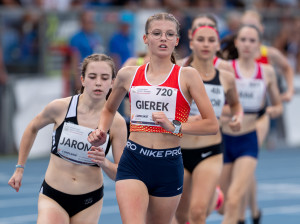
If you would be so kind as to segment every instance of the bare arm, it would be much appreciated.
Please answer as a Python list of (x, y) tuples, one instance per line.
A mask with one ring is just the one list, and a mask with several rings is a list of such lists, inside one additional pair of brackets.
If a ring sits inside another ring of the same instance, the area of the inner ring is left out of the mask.
[(132, 66), (128, 66), (123, 68), (119, 71), (116, 79), (113, 86), (112, 91), (100, 115), (100, 120), (98, 126), (98, 128), (89, 135), (88, 140), (93, 146), (97, 146), (101, 145), (105, 142), (106, 136), (107, 131), (109, 130), (111, 126), (116, 112), (118, 108), (126, 94), (130, 84), (132, 78), (132, 74), (134, 74), (136, 67)]
[[(56, 123), (56, 119), (62, 111), (67, 109), (67, 104), (61, 100), (57, 100), (48, 104), (41, 113), (40, 113), (29, 123), (24, 132), (21, 140), (20, 145), (18, 160), (18, 164), (25, 166), (29, 153), (37, 135), (38, 131), (47, 125), (52, 123)], [(12, 187), (18, 192), (21, 185), (21, 182), (24, 170), (23, 168), (16, 168), (15, 172), (9, 181), (8, 184)]]
[(283, 101), (290, 101), (294, 93), (294, 87), (293, 82), (294, 76), (294, 72), (287, 59), (279, 50), (273, 47), (268, 47), (269, 57), (272, 65), (274, 66), (278, 66), (282, 71), (286, 81), (287, 85), (287, 91), (281, 95), (282, 102)]
[(271, 118), (275, 118), (281, 115), (283, 111), (283, 107), (280, 99), (280, 95), (277, 83), (275, 72), (272, 66), (268, 65), (264, 65), (263, 67), (264, 71), (264, 74), (266, 74), (267, 84), (267, 89), (270, 96), (272, 106), (268, 106), (266, 110), (267, 114), (269, 114)]
[(226, 100), (230, 108), (231, 114), (233, 115), (232, 119), (229, 123), (229, 125), (233, 131), (238, 131), (240, 130), (243, 117), (243, 110), (242, 106), (239, 101), (238, 91), (237, 90), (235, 82), (235, 79), (233, 74), (225, 71), (220, 71), (221, 73), (221, 81), (225, 91)]
[(186, 88), (187, 92), (185, 95), (194, 100), (197, 106), (202, 118), (201, 120), (197, 120), (193, 122), (190, 122), (182, 124), (182, 134), (201, 135), (205, 135), (216, 134), (219, 128), (217, 119), (210, 101), (208, 97), (201, 77), (195, 69), (191, 68), (182, 68), (182, 76), (181, 78), (183, 82), (180, 83), (186, 83)]
[(105, 158), (106, 162), (105, 166), (102, 166), (103, 171), (113, 180), (115, 180), (118, 166), (122, 153), (127, 141), (127, 132), (126, 123), (123, 117), (118, 113), (115, 117), (114, 121), (110, 130), (112, 143), (112, 150), (114, 161), (114, 162), (109, 161), (107, 158)]

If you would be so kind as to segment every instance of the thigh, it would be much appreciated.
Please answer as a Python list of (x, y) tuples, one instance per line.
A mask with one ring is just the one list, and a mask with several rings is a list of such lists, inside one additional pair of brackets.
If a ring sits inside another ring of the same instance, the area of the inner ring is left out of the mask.
[(243, 197), (248, 188), (250, 183), (251, 183), (253, 176), (257, 163), (257, 159), (254, 158), (249, 156), (244, 156), (237, 159), (234, 164), (232, 172), (232, 178), (229, 189), (228, 190), (228, 195), (233, 196), (239, 198), (239, 199)]
[(191, 208), (195, 207), (199, 207), (203, 209), (207, 209), (215, 191), (218, 182), (221, 174), (223, 164), (222, 163), (222, 154), (219, 154), (208, 158), (204, 160), (199, 164), (197, 166), (194, 170), (192, 177), (192, 185), (191, 202), (190, 204)]
[(70, 222), (68, 213), (55, 201), (47, 196), (40, 193), (39, 195), (38, 204), (38, 215), (37, 224), (58, 224), (56, 223), (63, 224), (69, 224)]
[(187, 217), (188, 210), (189, 208), (191, 192), (191, 185), (192, 177), (190, 172), (185, 169), (184, 170), (184, 175), (183, 190), (179, 205), (178, 206), (176, 213), (176, 217), (177, 216), (181, 215), (180, 216), (184, 215)]
[(182, 195), (176, 195), (178, 196), (168, 197), (160, 197), (150, 196), (149, 200), (149, 204), (147, 212), (147, 224), (169, 224), (171, 223), (174, 216), (180, 200), (181, 196)]
[(85, 209), (73, 216), (72, 217), (70, 220), (71, 220), (70, 224), (83, 224), (81, 223), (90, 224), (98, 224), (100, 217), (101, 212), (103, 203), (103, 197), (101, 200)]
[(147, 210), (149, 201), (149, 196), (148, 191), (146, 185), (142, 181), (134, 179), (126, 179), (124, 180), (120, 180), (116, 182), (116, 194), (118, 203), (123, 224), (138, 224), (145, 223)]

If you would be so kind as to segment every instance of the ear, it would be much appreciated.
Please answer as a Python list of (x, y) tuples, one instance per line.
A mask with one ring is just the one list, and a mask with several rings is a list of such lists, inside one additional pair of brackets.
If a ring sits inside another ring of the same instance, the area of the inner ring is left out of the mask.
[(112, 87), (116, 78), (114, 78), (113, 80), (112, 78), (111, 85)]
[(175, 46), (178, 46), (179, 42), (179, 37), (176, 38), (176, 42)]
[(84, 79), (82, 75), (80, 77), (82, 86), (84, 87)]
[(192, 50), (194, 50), (193, 43), (192, 45), (192, 40), (190, 40), (189, 43), (189, 48)]
[(148, 39), (146, 34), (143, 35), (143, 40), (146, 45), (148, 45)]

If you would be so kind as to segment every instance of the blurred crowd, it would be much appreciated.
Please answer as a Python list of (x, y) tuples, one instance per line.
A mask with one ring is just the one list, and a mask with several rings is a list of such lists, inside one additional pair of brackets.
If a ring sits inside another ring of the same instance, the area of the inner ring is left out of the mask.
[[(223, 38), (234, 33), (240, 25), (240, 19), (243, 12), (247, 9), (255, 9), (261, 13), (264, 25), (264, 42), (277, 48), (287, 57), (296, 74), (300, 74), (300, 2), (295, 0), (207, 0), (94, 0), (0, 0), (0, 92), (3, 97), (7, 92), (7, 83), (11, 74), (44, 74), (61, 73), (64, 81), (64, 96), (70, 95), (79, 85), (79, 65), (83, 58), (92, 53), (106, 53), (114, 59), (119, 69), (127, 59), (142, 53), (135, 42), (135, 37), (139, 36), (136, 25), (139, 12), (143, 10), (155, 10), (160, 9), (171, 12), (181, 23), (180, 43), (177, 49), (178, 58), (182, 58), (190, 54), (188, 35), (188, 29), (194, 16), (202, 12), (214, 13), (218, 20), (220, 37)], [(3, 106), (0, 100), (0, 121), (3, 122)], [(1, 142), (3, 137), (5, 130), (1, 130)], [(11, 113), (7, 110), (6, 115)]]
[(216, 0), (160, 0), (1, 0), (0, 4), (9, 7), (36, 7), (41, 9), (50, 10), (67, 10), (76, 8), (81, 7), (99, 7), (118, 6), (122, 6), (134, 8), (150, 8), (171, 7), (175, 5), (182, 7), (191, 7), (214, 8), (218, 7), (233, 8), (244, 8), (249, 6), (250, 4), (258, 9), (263, 9), (267, 8), (272, 9), (279, 9), (282, 7), (290, 7), (292, 8), (299, 7), (299, 4), (297, 0), (230, 0), (222, 0), (224, 1)]

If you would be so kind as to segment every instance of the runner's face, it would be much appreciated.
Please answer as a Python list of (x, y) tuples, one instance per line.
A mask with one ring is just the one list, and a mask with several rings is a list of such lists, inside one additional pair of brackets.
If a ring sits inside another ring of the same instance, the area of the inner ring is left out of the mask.
[(210, 26), (216, 28), (216, 26), (215, 22), (206, 17), (200, 17), (202, 18), (198, 18), (194, 20), (191, 28), (189, 31), (189, 39), (192, 39), (192, 30), (194, 30), (198, 27), (203, 26)]
[(98, 61), (100, 62), (90, 62), (87, 66), (87, 67), (84, 80), (81, 76), (82, 84), (85, 87), (84, 90), (87, 94), (94, 98), (105, 98), (110, 88), (112, 88), (112, 82), (113, 84), (112, 75), (112, 69), (108, 63), (103, 61)]
[(255, 55), (258, 49), (259, 49), (260, 43), (258, 33), (254, 28), (248, 27), (244, 27), (239, 31), (236, 41), (235, 39), (235, 44), (238, 51), (239, 57), (246, 58), (252, 58), (254, 59), (256, 55)]
[(211, 59), (215, 56), (216, 52), (220, 49), (220, 46), (217, 32), (211, 28), (198, 28), (198, 29), (194, 35), (190, 43), (190, 46), (193, 51), (195, 56), (199, 58), (200, 60)]
[(144, 35), (144, 43), (148, 45), (149, 51), (154, 55), (156, 55), (161, 57), (166, 56), (170, 56), (174, 50), (175, 46), (177, 46), (179, 41), (178, 35), (176, 29), (176, 23), (168, 20), (155, 20), (150, 23), (148, 33)]

